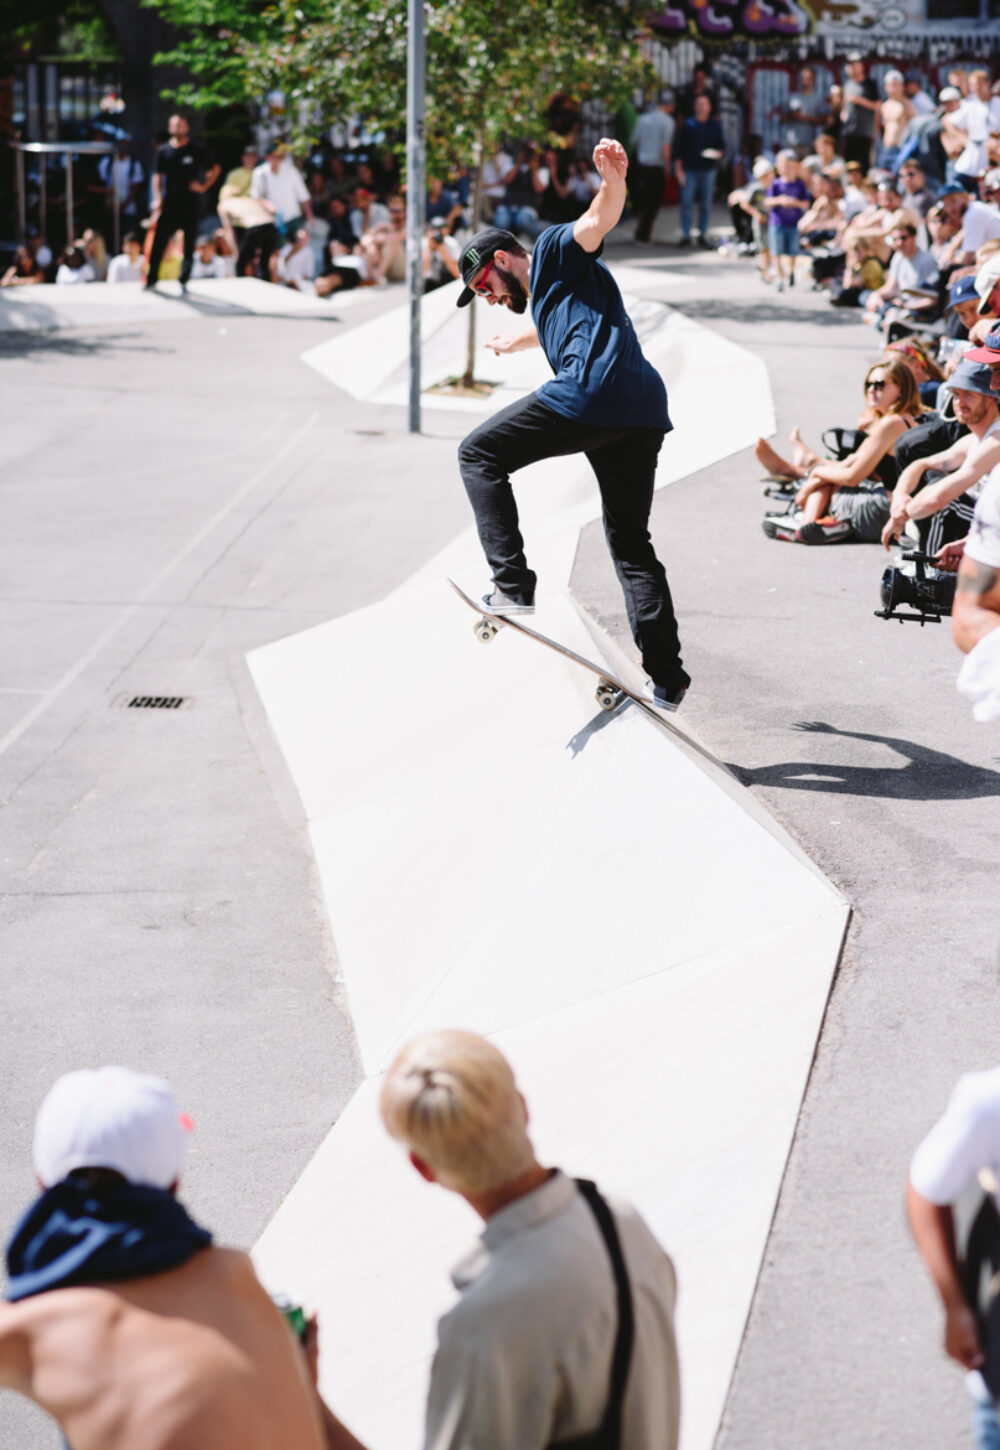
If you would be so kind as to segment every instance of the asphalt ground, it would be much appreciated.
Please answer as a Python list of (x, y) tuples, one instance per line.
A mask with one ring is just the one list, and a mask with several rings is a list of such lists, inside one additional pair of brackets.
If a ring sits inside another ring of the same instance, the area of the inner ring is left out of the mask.
[[(0, 982), (4, 1004), (0, 1083), (0, 1234), (34, 1197), (30, 1153), (33, 1116), (49, 1084), (64, 1070), (116, 1061), (169, 1077), (196, 1124), (181, 1191), (191, 1210), (225, 1242), (252, 1245), (361, 1079), (354, 1039), (300, 802), (271, 734), (244, 657), (252, 649), (382, 598), (469, 522), (453, 456), (468, 419), (434, 414), (426, 437), (410, 438), (400, 410), (368, 407), (340, 394), (298, 359), (341, 324), (331, 322), (198, 315), (191, 322), (0, 336), (0, 802)], [(14, 1396), (0, 1395), (1, 1450), (45, 1450), (60, 1443), (51, 1423)], [(183, 696), (183, 710), (128, 709), (118, 702), (133, 695)]]
[[(762, 470), (749, 449), (657, 494), (650, 531), (672, 585), (692, 687), (682, 713), (842, 890), (854, 909), (718, 1443), (719, 1450), (837, 1450), (856, 1445), (940, 1447), (972, 1443), (961, 1371), (942, 1355), (940, 1310), (905, 1228), (902, 1197), (909, 1157), (963, 1071), (994, 1066), (998, 1056), (997, 798), (1000, 793), (1000, 735), (975, 721), (954, 683), (960, 661), (947, 625), (898, 624), (873, 617), (886, 553), (873, 544), (807, 548), (771, 541), (762, 534)], [(879, 355), (872, 331), (800, 285), (780, 296), (755, 280), (748, 263), (659, 250), (641, 256), (652, 272), (682, 271), (690, 280), (682, 293), (664, 288), (663, 298), (766, 360), (775, 397), (780, 452), (794, 423), (817, 449), (823, 428), (857, 421), (864, 370)], [(626, 648), (632, 647), (599, 523), (582, 535), (573, 582), (578, 599)], [(671, 911), (669, 881), (664, 882), (662, 910)]]
[[(7, 1226), (31, 1198), (30, 1135), (35, 1108), (55, 1075), (69, 1067), (118, 1060), (168, 1075), (197, 1123), (182, 1196), (224, 1242), (252, 1244), (353, 1090), (360, 1072), (299, 800), (272, 739), (245, 663), (246, 651), (381, 598), (470, 522), (453, 455), (470, 417), (427, 412), (423, 437), (410, 438), (400, 411), (348, 400), (298, 361), (302, 350), (398, 300), (382, 296), (337, 322), (200, 315), (192, 322), (0, 337), (0, 480), (5, 528), (0, 538), (0, 800), (4, 801), (0, 901), (5, 1029), (0, 1065), (0, 1225)], [(764, 539), (758, 466), (748, 452), (663, 491), (654, 508), (653, 534), (670, 572), (694, 685), (683, 712), (843, 889), (855, 909), (719, 1445), (961, 1444), (964, 1391), (938, 1349), (939, 1315), (902, 1223), (901, 1194), (907, 1159), (961, 1071), (994, 1063), (996, 896), (988, 798), (1000, 792), (996, 745), (953, 690), (958, 661), (946, 626), (902, 626), (873, 619), (883, 555), (873, 546), (805, 550)], [(612, 244), (608, 253), (645, 267), (653, 297), (670, 271), (687, 279), (658, 295), (766, 358), (783, 431), (798, 421), (807, 437), (856, 418), (871, 334), (801, 289), (780, 297), (759, 286), (746, 262)], [(582, 537), (574, 585), (582, 602), (626, 644), (616, 584), (596, 525)], [(0, 1450), (49, 1450), (58, 1440), (39, 1415), (0, 1397)], [(134, 693), (185, 695), (190, 705), (179, 712), (129, 711), (116, 702)]]

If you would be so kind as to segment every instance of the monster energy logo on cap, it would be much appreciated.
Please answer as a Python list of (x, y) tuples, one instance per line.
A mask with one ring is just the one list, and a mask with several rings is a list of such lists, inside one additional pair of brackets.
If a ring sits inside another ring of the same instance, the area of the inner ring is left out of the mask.
[(466, 284), (458, 299), (457, 306), (465, 306), (471, 302), (475, 294), (469, 285), (474, 275), (491, 260), (497, 251), (509, 249), (512, 245), (517, 245), (517, 240), (513, 233), (502, 229), (488, 228), (479, 232), (472, 238), (462, 254), (460, 264), (462, 280)]

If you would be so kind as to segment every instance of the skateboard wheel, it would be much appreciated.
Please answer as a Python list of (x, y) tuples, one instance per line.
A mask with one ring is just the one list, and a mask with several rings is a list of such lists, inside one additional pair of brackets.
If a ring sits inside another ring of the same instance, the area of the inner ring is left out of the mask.
[(476, 622), (474, 626), (474, 632), (476, 637), (480, 642), (487, 643), (491, 642), (497, 633), (497, 627), (484, 618)]
[(622, 698), (622, 692), (610, 685), (601, 683), (595, 692), (595, 698), (600, 707), (607, 711), (613, 710)]

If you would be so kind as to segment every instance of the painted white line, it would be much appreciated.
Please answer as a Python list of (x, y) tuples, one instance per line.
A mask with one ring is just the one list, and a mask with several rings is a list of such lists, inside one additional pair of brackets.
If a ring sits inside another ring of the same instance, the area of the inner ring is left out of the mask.
[(294, 450), (312, 428), (320, 415), (318, 411), (311, 414), (295, 435), (280, 448), (278, 453), (242, 484), (226, 503), (219, 508), (168, 562), (131, 604), (125, 607), (55, 685), (45, 692), (35, 705), (0, 740), (0, 756), (7, 752), (81, 675), (139, 610), (188, 557), (218, 528), (249, 493)]

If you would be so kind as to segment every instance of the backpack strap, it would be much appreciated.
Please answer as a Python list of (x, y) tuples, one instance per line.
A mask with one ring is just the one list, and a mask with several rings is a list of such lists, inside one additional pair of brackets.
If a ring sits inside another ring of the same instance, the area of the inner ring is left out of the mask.
[(594, 1216), (610, 1257), (616, 1286), (618, 1325), (612, 1360), (609, 1397), (600, 1428), (602, 1440), (610, 1450), (617, 1450), (621, 1439), (623, 1406), (634, 1339), (634, 1319), (632, 1295), (618, 1233), (610, 1208), (591, 1180), (575, 1179), (576, 1185)]

